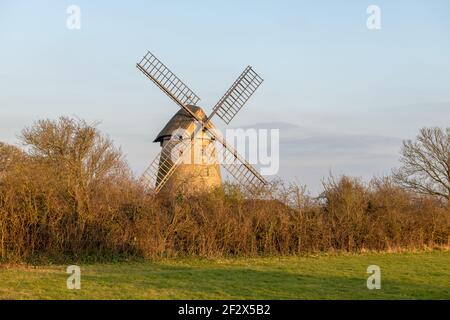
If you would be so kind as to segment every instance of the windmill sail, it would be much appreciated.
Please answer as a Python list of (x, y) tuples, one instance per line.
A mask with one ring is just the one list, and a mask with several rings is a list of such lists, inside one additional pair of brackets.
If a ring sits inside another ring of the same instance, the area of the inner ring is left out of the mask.
[(200, 99), (195, 93), (172, 72), (157, 58), (150, 52), (148, 52), (137, 65), (137, 68), (147, 76), (151, 80), (173, 100), (180, 106), (184, 108), (187, 105), (196, 105)]
[(195, 113), (189, 106), (196, 105), (200, 99), (197, 95), (174, 74), (159, 60), (152, 53), (148, 52), (137, 65), (138, 69), (158, 86), (165, 93), (192, 117), (192, 121), (196, 120), (202, 124), (188, 137), (174, 137), (164, 145), (162, 150), (147, 168), (141, 178), (141, 182), (145, 185), (147, 189), (159, 192), (171, 177), (178, 166), (182, 163), (183, 155), (190, 155), (191, 146), (198, 133), (205, 131), (210, 133), (220, 145), (223, 157), (222, 166), (243, 186), (252, 191), (268, 182), (241, 156), (232, 148), (214, 128), (210, 120), (216, 113), (228, 124), (256, 90), (263, 81), (249, 65), (216, 105), (211, 114), (206, 120)]
[(191, 141), (190, 139), (181, 139), (173, 138), (164, 146), (162, 150), (154, 159), (143, 173), (140, 180), (143, 183), (147, 190), (152, 190), (157, 194), (173, 174), (178, 165), (182, 162), (184, 152), (189, 152)]
[(254, 192), (259, 190), (268, 183), (256, 170), (229, 145), (224, 142), (219, 143), (218, 153), (221, 157), (220, 161), (222, 165), (226, 170), (239, 184), (250, 192)]
[(210, 118), (216, 113), (227, 125), (231, 121), (261, 84), (263, 80), (249, 65), (219, 101), (214, 108)]

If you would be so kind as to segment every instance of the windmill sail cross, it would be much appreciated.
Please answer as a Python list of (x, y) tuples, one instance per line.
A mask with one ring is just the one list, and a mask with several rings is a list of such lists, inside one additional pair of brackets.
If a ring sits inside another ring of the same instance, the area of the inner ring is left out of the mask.
[[(200, 99), (197, 95), (154, 55), (148, 52), (136, 66), (141, 72), (153, 82), (167, 95), (182, 108), (184, 117), (188, 118), (181, 122), (192, 123), (196, 121), (202, 125), (190, 131), (188, 137), (178, 137), (172, 133), (166, 136), (162, 135), (161, 140), (162, 150), (146, 169), (141, 179), (146, 188), (158, 193), (166, 185), (168, 181), (172, 181), (176, 170), (181, 171), (176, 178), (180, 180), (183, 175), (187, 180), (197, 178), (203, 174), (203, 168), (215, 170), (216, 163), (209, 163), (205, 166), (195, 164), (187, 166), (183, 163), (183, 156), (173, 157), (173, 152), (190, 155), (192, 149), (199, 147), (203, 150), (208, 150), (208, 157), (216, 155), (214, 141), (218, 143), (220, 150), (224, 156), (222, 165), (238, 183), (252, 191), (268, 183), (255, 169), (226, 142), (211, 122), (211, 118), (216, 114), (228, 124), (235, 116), (264, 80), (249, 66), (242, 73), (216, 105), (209, 117), (205, 116), (203, 111), (196, 105)], [(199, 135), (203, 136), (204, 133), (209, 133), (210, 139), (198, 139)], [(220, 179), (220, 169), (219, 173), (208, 180)], [(181, 184), (188, 184), (192, 181), (181, 181)], [(209, 183), (203, 183), (205, 187)], [(200, 110), (202, 115), (197, 114)], [(191, 170), (191, 174), (186, 173)]]

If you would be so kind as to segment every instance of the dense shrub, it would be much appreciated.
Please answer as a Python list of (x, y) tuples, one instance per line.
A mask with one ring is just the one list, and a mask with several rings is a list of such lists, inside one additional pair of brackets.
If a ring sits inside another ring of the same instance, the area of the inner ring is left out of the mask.
[(448, 246), (450, 242), (450, 213), (446, 204), (428, 196), (419, 196), (401, 188), (389, 178), (374, 179), (367, 185), (358, 179), (346, 177), (330, 178), (324, 182), (324, 193), (317, 199), (311, 198), (302, 187), (273, 183), (263, 198), (253, 199), (244, 196), (236, 186), (228, 185), (211, 193), (187, 197), (180, 195), (176, 197), (154, 196), (147, 194), (133, 177), (119, 150), (94, 127), (77, 120), (62, 118), (57, 121), (41, 121), (22, 133), (27, 152), (0, 143), (0, 256), (3, 261), (28, 261), (37, 257), (52, 259), (110, 259), (118, 256), (127, 257), (135, 256), (146, 257), (176, 256), (283, 255), (323, 251), (346, 251), (419, 249)]

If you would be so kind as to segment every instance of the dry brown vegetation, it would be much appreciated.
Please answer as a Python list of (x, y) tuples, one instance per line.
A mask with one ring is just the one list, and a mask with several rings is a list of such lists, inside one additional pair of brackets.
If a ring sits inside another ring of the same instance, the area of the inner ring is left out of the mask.
[(61, 118), (57, 121), (40, 121), (22, 132), (23, 150), (0, 143), (0, 258), (4, 261), (27, 261), (42, 258), (57, 260), (66, 259), (109, 259), (117, 257), (150, 257), (173, 256), (284, 255), (323, 251), (345, 251), (419, 249), (448, 246), (450, 242), (450, 213), (447, 205), (438, 198), (416, 194), (398, 185), (390, 178), (375, 178), (368, 185), (357, 179), (344, 176), (324, 181), (324, 192), (320, 198), (310, 198), (304, 188), (273, 183), (264, 200), (245, 197), (236, 186), (226, 185), (220, 190), (187, 198), (180, 195), (174, 198), (156, 197), (147, 194), (132, 175), (119, 150), (94, 127), (80, 120)]

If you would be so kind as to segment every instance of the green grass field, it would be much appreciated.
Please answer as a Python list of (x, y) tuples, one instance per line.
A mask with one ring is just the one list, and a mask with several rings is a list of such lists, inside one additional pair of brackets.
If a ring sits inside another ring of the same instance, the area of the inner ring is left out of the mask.
[[(0, 266), (0, 299), (7, 299), (450, 299), (450, 251), (435, 251), (422, 253), (344, 255), (325, 255), (302, 257), (262, 258), (250, 259), (246, 258), (207, 260), (197, 259), (163, 260), (156, 262), (125, 262), (110, 264), (81, 264), (81, 290), (67, 290), (66, 285), (66, 266), (47, 266), (31, 267), (6, 265)], [(366, 286), (367, 275), (366, 270), (368, 266), (373, 264), (381, 267), (381, 290), (368, 290)]]

